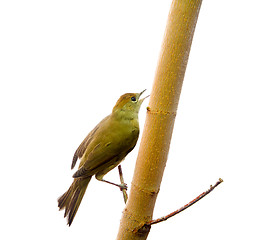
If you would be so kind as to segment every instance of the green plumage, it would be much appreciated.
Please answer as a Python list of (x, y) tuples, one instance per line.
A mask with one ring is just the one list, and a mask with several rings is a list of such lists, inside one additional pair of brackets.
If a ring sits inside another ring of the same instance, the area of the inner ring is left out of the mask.
[[(74, 218), (92, 176), (95, 175), (97, 180), (104, 181), (103, 176), (118, 165), (135, 146), (138, 140), (139, 132), (138, 112), (142, 103), (145, 98), (139, 99), (142, 93), (128, 93), (121, 96), (114, 107), (111, 114), (105, 118), (90, 132), (77, 149), (74, 155), (71, 167), (73, 169), (78, 159), (80, 159), (79, 168), (73, 175), (74, 180), (68, 191), (63, 194), (58, 200), (59, 209), (65, 209), (65, 218), (67, 215), (68, 225), (70, 226)], [(111, 184), (118, 185), (113, 183)]]

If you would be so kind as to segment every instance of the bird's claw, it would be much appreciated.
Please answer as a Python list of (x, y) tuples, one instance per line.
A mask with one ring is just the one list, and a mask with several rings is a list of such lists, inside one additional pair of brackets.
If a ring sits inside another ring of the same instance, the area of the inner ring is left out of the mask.
[(127, 190), (128, 188), (126, 183), (121, 184), (119, 185), (120, 191)]

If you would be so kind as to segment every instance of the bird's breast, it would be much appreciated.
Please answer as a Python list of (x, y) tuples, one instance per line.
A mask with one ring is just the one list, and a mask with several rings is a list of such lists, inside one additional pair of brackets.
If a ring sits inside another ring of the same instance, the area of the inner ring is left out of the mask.
[(138, 120), (132, 120), (128, 121), (125, 121), (119, 122), (118, 126), (115, 127), (117, 128), (115, 132), (117, 142), (122, 146), (130, 148), (133, 146), (135, 146), (138, 139), (139, 133), (139, 125)]

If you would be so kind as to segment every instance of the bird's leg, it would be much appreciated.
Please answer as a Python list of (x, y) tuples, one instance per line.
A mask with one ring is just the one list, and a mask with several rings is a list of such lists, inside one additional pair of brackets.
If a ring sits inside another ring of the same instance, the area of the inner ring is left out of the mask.
[[(106, 173), (101, 172), (103, 173), (99, 172), (101, 173), (97, 173), (95, 176), (97, 180), (105, 182), (115, 186), (119, 187), (121, 191), (123, 190), (127, 190), (127, 184), (123, 183), (121, 184), (117, 184), (103, 179), (103, 178), (105, 174)], [(115, 167), (116, 166), (112, 166), (112, 168), (110, 170)], [(109, 172), (109, 169), (108, 170)]]
[(117, 184), (103, 179), (99, 179), (97, 180), (102, 181), (110, 184), (115, 186), (119, 187), (122, 192), (123, 189), (127, 190), (127, 184), (123, 183), (125, 184)]

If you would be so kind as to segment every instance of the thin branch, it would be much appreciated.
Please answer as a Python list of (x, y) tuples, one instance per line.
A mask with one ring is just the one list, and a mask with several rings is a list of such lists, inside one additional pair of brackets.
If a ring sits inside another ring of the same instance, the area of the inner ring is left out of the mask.
[(208, 194), (216, 187), (221, 183), (224, 181), (220, 178), (219, 179), (213, 186), (211, 185), (209, 189), (206, 191), (202, 193), (197, 197), (187, 204), (173, 212), (167, 215), (157, 219), (149, 221), (150, 222), (145, 223), (145, 227), (148, 227), (152, 225), (166, 220), (183, 211), (191, 206), (197, 202)]
[[(121, 165), (119, 165), (118, 168), (119, 173), (120, 181), (122, 185), (126, 185), (124, 181), (122, 170)], [(121, 190), (123, 193), (124, 202), (126, 203), (128, 198), (127, 192), (125, 188), (121, 188), (123, 189)]]

